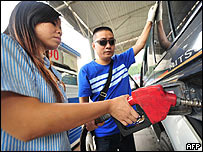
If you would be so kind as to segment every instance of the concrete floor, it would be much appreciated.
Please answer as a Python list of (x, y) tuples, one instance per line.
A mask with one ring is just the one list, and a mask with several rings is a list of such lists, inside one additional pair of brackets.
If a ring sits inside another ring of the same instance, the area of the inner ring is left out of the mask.
[[(147, 127), (149, 128), (146, 128), (135, 133), (134, 134), (136, 149), (136, 151), (160, 151), (160, 146), (157, 140), (157, 138), (151, 127)], [(73, 151), (80, 151), (80, 149), (78, 145)]]

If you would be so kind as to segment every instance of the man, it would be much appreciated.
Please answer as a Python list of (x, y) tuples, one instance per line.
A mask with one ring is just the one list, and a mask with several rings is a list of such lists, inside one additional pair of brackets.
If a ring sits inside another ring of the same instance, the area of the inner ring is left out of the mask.
[[(94, 102), (98, 101), (100, 92), (103, 89), (108, 77), (110, 65), (111, 60), (113, 60), (113, 65), (111, 82), (105, 100), (109, 99), (125, 94), (131, 95), (131, 90), (129, 80), (128, 70), (131, 65), (135, 62), (134, 56), (138, 54), (143, 48), (147, 40), (152, 24), (158, 4), (157, 3), (151, 7), (148, 13), (148, 18), (144, 29), (139, 38), (134, 46), (125, 52), (118, 55), (114, 55), (115, 47), (115, 41), (113, 31), (108, 27), (100, 27), (96, 28), (93, 32), (93, 40), (92, 47), (97, 52), (98, 58), (85, 65), (80, 69), (79, 76), (79, 95), (80, 103), (85, 103), (89, 102), (89, 98)], [(111, 117), (102, 125), (95, 125), (94, 120), (85, 124), (88, 131), (95, 130), (96, 151), (114, 151), (118, 149), (121, 151), (135, 151), (134, 139), (132, 134), (120, 140), (120, 132), (112, 117)]]

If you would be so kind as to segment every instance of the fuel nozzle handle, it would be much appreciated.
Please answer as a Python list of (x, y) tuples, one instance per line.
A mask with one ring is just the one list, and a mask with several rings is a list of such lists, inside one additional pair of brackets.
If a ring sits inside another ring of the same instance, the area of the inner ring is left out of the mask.
[(161, 121), (165, 119), (171, 107), (176, 105), (177, 97), (175, 94), (171, 93), (165, 92), (162, 86), (160, 85), (153, 85), (155, 86), (150, 86), (136, 89), (132, 92), (132, 96), (128, 97), (128, 101), (130, 105), (136, 105), (136, 111), (140, 116), (136, 122), (128, 127), (121, 124), (118, 120), (114, 119), (120, 131), (123, 136), (126, 136), (150, 126), (152, 124), (154, 124)]
[(171, 106), (175, 106), (177, 103), (177, 96), (175, 94), (167, 92), (166, 93), (161, 85), (153, 85), (155, 86), (150, 86), (142, 88), (140, 88), (132, 92), (132, 96), (128, 97), (129, 104), (132, 105), (138, 104), (141, 105), (147, 105), (147, 106), (151, 105), (158, 106), (164, 104), (169, 104)]
[[(162, 120), (166, 117), (169, 110), (171, 106), (175, 106), (177, 98), (175, 94), (169, 93), (164, 91), (163, 87), (160, 85), (153, 85), (155, 86), (150, 86), (142, 88), (137, 89), (132, 92), (132, 96), (130, 96), (128, 97), (128, 101), (131, 106), (135, 105), (139, 105), (144, 111), (149, 118), (152, 123), (154, 123)], [(102, 122), (110, 118), (110, 114), (106, 114), (108, 115), (105, 115), (96, 119), (95, 122), (98, 123)]]
[[(163, 87), (160, 85), (153, 85), (155, 86), (151, 86), (135, 89), (131, 94), (133, 95), (128, 97), (128, 101), (131, 106), (136, 105), (136, 111), (140, 116), (135, 124), (129, 127), (127, 127), (121, 124), (118, 120), (114, 119), (120, 131), (123, 136), (126, 136), (132, 133), (140, 130), (150, 126), (152, 124), (158, 123), (159, 122), (165, 119), (167, 115), (182, 114), (184, 115), (188, 113), (191, 113), (191, 109), (187, 108), (187, 110), (183, 109), (181, 105), (185, 105), (201, 107), (202, 106), (200, 102), (195, 102), (187, 101), (176, 96), (176, 94), (171, 93), (164, 91)], [(105, 116), (104, 119), (99, 120), (103, 121), (107, 120), (110, 116), (108, 113), (108, 116)], [(183, 112), (181, 113), (180, 114), (180, 110)], [(180, 108), (182, 109), (178, 109), (176, 108)], [(98, 122), (100, 121), (95, 121)]]
[(171, 106), (175, 106), (177, 101), (177, 97), (175, 94), (171, 93), (165, 92), (162, 86), (160, 85), (152, 85), (154, 86), (150, 86), (137, 89), (136, 90), (132, 92), (132, 96), (128, 98), (130, 106), (131, 105), (139, 105), (143, 110), (145, 112), (149, 119), (152, 124), (156, 123), (166, 118), (167, 115)]

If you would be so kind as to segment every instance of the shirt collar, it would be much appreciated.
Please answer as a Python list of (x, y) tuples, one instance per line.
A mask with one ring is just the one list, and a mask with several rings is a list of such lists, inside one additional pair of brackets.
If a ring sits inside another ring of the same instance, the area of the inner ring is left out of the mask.
[(50, 63), (49, 59), (45, 56), (44, 57), (44, 65), (47, 66), (45, 67), (49, 69), (50, 67)]
[(62, 80), (62, 76), (61, 75), (57, 70), (52, 67), (49, 60), (45, 55), (44, 57), (44, 64), (48, 70), (51, 66), (51, 68), (51, 69), (56, 76), (57, 76), (60, 81)]

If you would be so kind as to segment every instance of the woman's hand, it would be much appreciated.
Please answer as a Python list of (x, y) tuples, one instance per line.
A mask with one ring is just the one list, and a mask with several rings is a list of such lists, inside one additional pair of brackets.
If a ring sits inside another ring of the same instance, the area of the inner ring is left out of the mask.
[(137, 121), (137, 119), (139, 116), (139, 115), (128, 102), (127, 99), (130, 96), (128, 95), (122, 95), (124, 96), (117, 97), (109, 101), (110, 103), (109, 109), (109, 113), (115, 118), (120, 121), (123, 125), (127, 126), (128, 124), (132, 124), (132, 123)]

